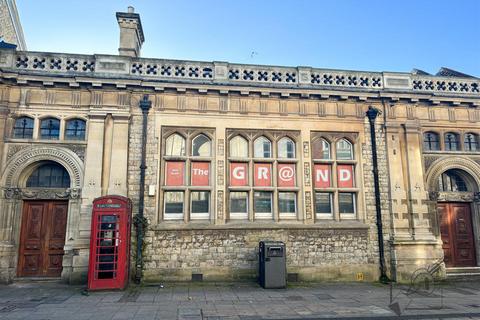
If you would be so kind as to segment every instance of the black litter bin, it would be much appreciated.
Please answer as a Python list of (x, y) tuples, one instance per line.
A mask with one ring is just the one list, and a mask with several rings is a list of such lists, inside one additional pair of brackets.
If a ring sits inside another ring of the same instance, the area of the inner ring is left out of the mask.
[(267, 289), (272, 288), (286, 288), (286, 251), (285, 244), (280, 241), (259, 241), (259, 281), (261, 286)]

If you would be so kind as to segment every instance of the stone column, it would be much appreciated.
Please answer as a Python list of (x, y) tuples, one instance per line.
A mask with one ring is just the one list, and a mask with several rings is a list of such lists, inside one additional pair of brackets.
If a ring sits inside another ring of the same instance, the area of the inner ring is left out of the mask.
[(113, 194), (127, 196), (127, 177), (128, 155), (128, 144), (129, 122), (129, 115), (127, 114), (113, 114), (113, 134), (111, 154), (109, 165), (110, 169), (109, 181), (107, 189), (107, 194)]
[(227, 210), (225, 207), (227, 203), (226, 196), (227, 196), (226, 187), (226, 182), (225, 169), (227, 165), (225, 160), (226, 146), (227, 142), (226, 133), (226, 127), (222, 126), (217, 126), (215, 133), (216, 141), (216, 150), (214, 160), (211, 164), (212, 176), (212, 189), (214, 193), (211, 201), (216, 204), (211, 206), (212, 212), (216, 212), (215, 224), (225, 224), (226, 220), (226, 214)]
[(400, 125), (397, 123), (392, 123), (386, 122), (386, 139), (387, 149), (388, 171), (390, 178), (391, 208), (393, 218), (392, 220), (394, 236), (395, 239), (411, 239), (412, 235), (410, 231), (410, 222), (407, 201), (407, 196), (405, 180), (405, 174), (403, 166), (405, 159), (403, 150), (404, 143)]
[[(298, 212), (304, 213), (300, 217), (300, 219), (305, 221), (306, 224), (312, 224), (315, 222), (314, 201), (315, 195), (312, 184), (312, 162), (311, 153), (310, 130), (302, 129), (298, 145), (299, 151), (299, 164), (296, 168), (300, 171), (297, 174), (297, 182), (299, 186), (303, 185), (304, 189), (300, 188), (299, 199), (303, 199), (303, 210)], [(302, 208), (299, 205), (299, 210)]]

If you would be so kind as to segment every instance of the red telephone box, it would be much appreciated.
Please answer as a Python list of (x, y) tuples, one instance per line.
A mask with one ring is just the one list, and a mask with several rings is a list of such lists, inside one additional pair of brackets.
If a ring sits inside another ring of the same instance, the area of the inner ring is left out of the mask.
[(106, 196), (104, 197), (96, 198), (93, 203), (91, 231), (89, 269), (88, 274), (88, 290), (111, 289), (123, 289), (127, 285), (129, 274), (131, 207), (130, 199), (120, 196)]

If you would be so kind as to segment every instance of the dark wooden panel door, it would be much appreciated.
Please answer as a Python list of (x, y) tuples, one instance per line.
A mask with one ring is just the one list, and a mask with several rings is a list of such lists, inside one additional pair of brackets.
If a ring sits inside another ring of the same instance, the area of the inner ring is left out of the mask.
[(17, 272), (19, 276), (38, 276), (57, 277), (61, 275), (62, 268), (63, 250), (65, 239), (67, 217), (68, 203), (64, 201), (25, 201), (23, 211), (18, 264)]
[(470, 204), (466, 203), (440, 203), (438, 207), (441, 221), (440, 226), (440, 230), (443, 243), (444, 256), (444, 260), (447, 267), (465, 267), (476, 266), (475, 247), (474, 242), (472, 221), (471, 219)]

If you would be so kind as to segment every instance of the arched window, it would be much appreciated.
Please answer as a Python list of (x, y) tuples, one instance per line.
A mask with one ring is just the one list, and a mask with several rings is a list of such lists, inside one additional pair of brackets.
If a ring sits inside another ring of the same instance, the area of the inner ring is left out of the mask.
[(314, 140), (312, 143), (312, 148), (313, 158), (315, 159), (319, 159), (326, 160), (331, 159), (331, 152), (330, 143), (324, 139), (317, 139), (319, 140)]
[(38, 167), (30, 176), (27, 181), (26, 186), (34, 188), (68, 188), (70, 185), (70, 178), (68, 172), (61, 166), (55, 163), (48, 163)]
[(466, 133), (464, 137), (464, 150), (473, 152), (478, 150), (478, 137), (476, 134), (470, 133)]
[(431, 132), (425, 132), (424, 135), (424, 150), (429, 151), (436, 151), (440, 150), (439, 136), (437, 133)]
[(248, 141), (244, 138), (240, 136), (234, 136), (230, 141), (229, 150), (230, 154), (230, 158), (231, 157), (245, 158), (248, 157)]
[(449, 132), (445, 134), (445, 150), (448, 151), (457, 151), (459, 150), (458, 135), (454, 133)]
[(41, 121), (40, 134), (40, 138), (43, 139), (50, 139), (54, 140), (59, 139), (60, 120), (53, 118), (47, 118), (42, 120)]
[(28, 117), (21, 117), (16, 119), (14, 127), (13, 134), (14, 138), (16, 138), (29, 139), (33, 137), (34, 121), (32, 118)]
[(336, 147), (336, 156), (338, 160), (352, 160), (353, 158), (353, 149), (352, 145), (349, 141), (345, 139), (342, 139), (337, 142)]
[(73, 120), (68, 120), (66, 124), (65, 135), (65, 139), (72, 140), (85, 140), (85, 137), (86, 123), (84, 120), (80, 119), (71, 119)]
[(295, 158), (295, 144), (290, 138), (286, 137), (283, 138), (278, 141), (278, 157), (281, 158)]
[(438, 185), (439, 191), (454, 192), (460, 191), (460, 192), (464, 191), (468, 191), (467, 185), (461, 176), (457, 171), (453, 170), (446, 170), (439, 178)]
[(175, 134), (170, 135), (166, 140), (166, 146), (165, 155), (170, 156), (185, 156), (185, 138), (184, 138), (180, 135), (175, 133)]
[(192, 156), (201, 156), (206, 157), (211, 156), (211, 141), (208, 137), (203, 134), (198, 134), (192, 141)]
[(271, 153), (271, 144), (270, 140), (263, 136), (262, 136), (258, 138), (257, 138), (254, 143), (254, 157), (257, 158), (270, 158), (272, 154)]

